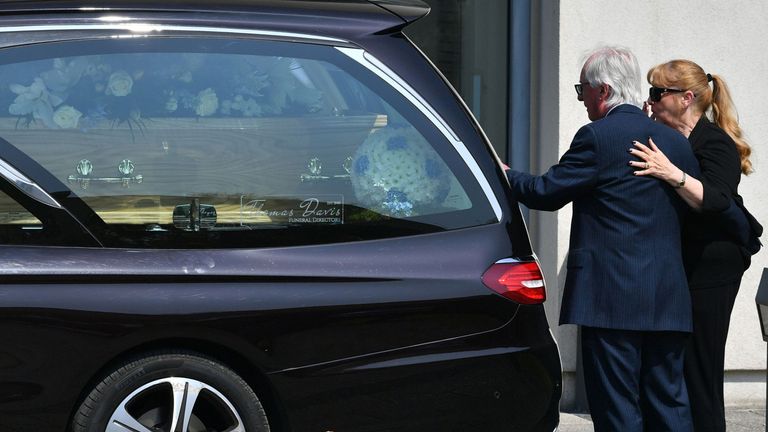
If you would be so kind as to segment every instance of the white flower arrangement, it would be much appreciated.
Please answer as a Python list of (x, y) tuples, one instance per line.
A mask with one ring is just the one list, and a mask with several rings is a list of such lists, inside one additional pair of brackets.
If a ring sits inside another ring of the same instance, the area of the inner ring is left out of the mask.
[(30, 86), (25, 86), (18, 84), (11, 84), (10, 90), (17, 95), (14, 101), (9, 107), (9, 113), (14, 115), (21, 116), (29, 115), (34, 120), (42, 120), (48, 127), (55, 128), (56, 126), (53, 120), (54, 107), (62, 103), (62, 99), (55, 95), (51, 94), (41, 78), (35, 78), (33, 82)]
[(53, 120), (55, 124), (61, 128), (66, 129), (70, 129), (77, 128), (82, 113), (73, 107), (68, 105), (62, 105), (53, 113)]
[(125, 71), (121, 70), (110, 75), (105, 92), (107, 95), (111, 95), (119, 97), (124, 97), (131, 93), (134, 82), (132, 76)]
[(197, 98), (197, 104), (195, 108), (195, 111), (198, 116), (203, 117), (213, 115), (217, 111), (219, 103), (218, 98), (215, 92), (212, 88), (206, 88), (198, 93)]
[(427, 141), (412, 127), (399, 128), (391, 126), (372, 132), (354, 154), (350, 177), (357, 201), (367, 207), (389, 216), (400, 217), (418, 216), (425, 208), (440, 206), (446, 198), (450, 188), (449, 171), (444, 162)]
[(77, 129), (86, 132), (108, 119), (113, 125), (125, 123), (137, 130), (144, 129), (143, 119), (166, 116), (185, 117), (201, 117), (224, 116), (253, 117), (308, 114), (323, 109), (323, 95), (306, 78), (298, 60), (283, 57), (227, 56), (200, 54), (173, 54), (137, 53), (133, 54), (98, 55), (61, 58), (0, 66), (0, 76), (13, 84), (0, 89), (0, 104), (5, 104), (8, 113), (19, 117), (20, 124), (28, 126), (39, 122), (51, 129)]

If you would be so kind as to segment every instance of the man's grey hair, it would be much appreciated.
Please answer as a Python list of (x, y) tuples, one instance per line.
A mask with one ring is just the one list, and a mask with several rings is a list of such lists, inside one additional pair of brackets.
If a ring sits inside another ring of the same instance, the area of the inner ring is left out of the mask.
[(630, 104), (642, 108), (643, 100), (641, 87), (642, 83), (642, 76), (638, 62), (634, 54), (627, 48), (615, 46), (604, 46), (596, 49), (588, 54), (583, 67), (585, 79), (591, 87), (597, 87), (605, 83), (612, 89), (605, 103), (609, 109), (621, 104)]

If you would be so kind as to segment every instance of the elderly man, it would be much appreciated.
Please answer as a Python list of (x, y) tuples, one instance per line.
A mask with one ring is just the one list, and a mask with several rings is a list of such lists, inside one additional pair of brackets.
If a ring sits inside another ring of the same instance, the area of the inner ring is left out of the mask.
[(646, 142), (649, 137), (664, 145), (663, 151), (678, 167), (695, 176), (699, 168), (685, 137), (672, 129), (652, 121), (642, 111), (641, 73), (635, 56), (624, 48), (602, 47), (587, 56), (576, 89), (578, 99), (584, 103), (591, 122), (580, 129), (560, 161), (540, 177), (508, 170), (511, 188), (520, 202), (532, 209), (554, 211), (573, 201), (573, 217), (560, 324), (580, 324), (586, 392), (596, 431), (690, 431), (691, 421), (687, 393), (683, 378), (683, 354), (687, 333), (691, 331), (691, 304), (681, 257), (680, 225), (687, 208), (671, 187), (661, 181), (633, 175), (633, 170), (628, 164), (628, 150), (634, 141)]

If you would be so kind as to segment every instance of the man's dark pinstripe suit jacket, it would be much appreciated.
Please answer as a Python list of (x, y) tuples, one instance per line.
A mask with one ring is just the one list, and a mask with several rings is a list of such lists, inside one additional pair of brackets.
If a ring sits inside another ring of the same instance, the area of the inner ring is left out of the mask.
[(691, 309), (688, 287), (681, 257), (680, 223), (689, 210), (672, 187), (660, 180), (647, 176), (635, 176), (627, 161), (634, 158), (627, 152), (634, 140), (646, 144), (650, 136), (672, 162), (691, 176), (698, 177), (698, 165), (687, 139), (676, 130), (650, 120), (637, 106), (619, 105), (611, 110), (605, 117), (582, 127), (559, 162), (540, 177), (509, 170), (508, 176), (513, 192), (519, 201), (531, 209), (554, 211), (573, 201), (573, 211), (566, 279), (561, 308), (560, 323), (614, 329), (652, 331), (691, 331)]

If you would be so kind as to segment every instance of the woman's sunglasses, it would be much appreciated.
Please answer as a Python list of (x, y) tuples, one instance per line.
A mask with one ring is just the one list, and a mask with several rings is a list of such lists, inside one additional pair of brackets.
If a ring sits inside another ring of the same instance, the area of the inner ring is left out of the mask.
[(685, 92), (685, 90), (665, 88), (660, 88), (651, 86), (649, 90), (649, 99), (654, 102), (659, 102), (665, 93), (676, 92)]

